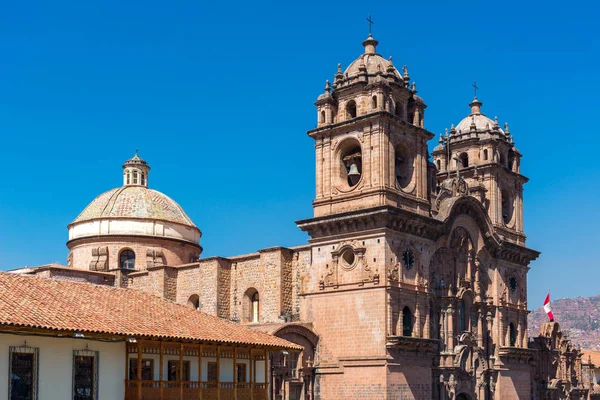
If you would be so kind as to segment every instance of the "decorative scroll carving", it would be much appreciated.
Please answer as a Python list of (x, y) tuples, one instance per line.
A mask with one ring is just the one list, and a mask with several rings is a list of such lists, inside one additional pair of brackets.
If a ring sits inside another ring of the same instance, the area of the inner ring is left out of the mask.
[(92, 251), (92, 261), (90, 262), (89, 269), (92, 271), (106, 271), (108, 268), (108, 246), (101, 246), (103, 247), (93, 248)]
[(163, 266), (165, 265), (163, 252), (161, 249), (155, 249), (149, 248), (146, 252), (146, 259), (147, 267), (159, 266)]

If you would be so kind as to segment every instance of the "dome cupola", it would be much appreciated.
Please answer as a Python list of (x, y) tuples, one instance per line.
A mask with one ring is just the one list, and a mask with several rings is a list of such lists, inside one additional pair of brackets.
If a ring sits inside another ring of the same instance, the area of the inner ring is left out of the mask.
[(123, 172), (123, 185), (126, 186), (133, 185), (137, 185), (141, 186), (148, 187), (148, 175), (150, 168), (147, 162), (139, 157), (137, 148), (135, 155), (130, 159), (126, 161), (122, 167), (124, 171)]
[[(113, 268), (128, 268), (143, 269), (149, 267), (163, 265), (179, 265), (197, 260), (202, 250), (200, 243), (201, 233), (179, 204), (161, 192), (148, 188), (148, 175), (150, 168), (147, 162), (141, 158), (136, 150), (135, 155), (123, 164), (123, 185), (98, 195), (77, 217), (68, 227), (69, 233), (69, 241), (67, 245), (71, 251), (71, 264), (77, 267), (88, 267), (93, 270), (108, 270)], [(132, 263), (128, 261), (124, 267), (120, 260), (131, 256), (135, 259)]]

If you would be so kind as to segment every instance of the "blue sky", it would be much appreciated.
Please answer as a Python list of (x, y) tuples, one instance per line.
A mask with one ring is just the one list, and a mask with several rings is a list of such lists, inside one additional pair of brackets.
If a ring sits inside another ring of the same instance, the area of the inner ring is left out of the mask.
[(529, 272), (529, 307), (536, 308), (550, 288), (554, 298), (599, 294), (600, 264), (596, 255), (600, 169), (596, 153), (600, 147), (597, 94), (600, 89), (597, 21), (598, 5), (584, 2), (521, 1), (483, 2), (180, 2), (132, 1), (72, 2), (58, 0), (51, 2), (4, 2), (0, 16), (0, 217), (0, 269), (66, 261), (67, 226), (96, 195), (121, 184), (121, 164), (139, 148), (141, 156), (151, 164), (150, 187), (165, 192), (181, 204), (203, 232), (204, 255), (236, 255), (275, 245), (291, 246), (305, 243), (307, 237), (295, 227), (295, 220), (311, 217), (314, 192), (314, 147), (305, 131), (316, 126), (315, 100), (340, 63), (345, 67), (362, 52), (361, 41), (368, 35), (367, 14), (373, 14), (373, 32), (383, 56), (393, 56), (395, 65), (406, 65), (427, 105), (425, 127), (437, 134), (466, 116), (473, 93), (471, 83), (477, 79), (484, 112), (509, 123), (517, 147), (524, 154), (521, 171), (532, 180), (525, 186), (525, 218), (528, 246), (543, 252)]

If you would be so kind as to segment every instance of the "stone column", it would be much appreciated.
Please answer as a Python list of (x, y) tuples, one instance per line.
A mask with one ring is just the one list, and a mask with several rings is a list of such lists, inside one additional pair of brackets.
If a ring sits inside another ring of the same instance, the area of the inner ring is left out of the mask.
[(323, 154), (323, 138), (318, 138), (315, 144), (316, 154), (316, 186), (317, 184), (316, 191), (316, 198), (320, 198), (323, 197), (323, 179), (324, 175)]
[(479, 306), (477, 318), (477, 327), (478, 345), (479, 347), (483, 347), (483, 321), (485, 316), (483, 315), (482, 311), (481, 306)]
[(497, 332), (497, 336), (496, 340), (499, 347), (504, 346), (504, 328), (503, 313), (501, 307), (498, 306), (497, 309), (496, 316), (498, 328)]
[(454, 350), (454, 309), (451, 303), (448, 306), (447, 314), (448, 338), (447, 336), (448, 350), (449, 350), (453, 352)]
[(431, 334), (430, 323), (431, 325), (430, 316), (431, 312), (429, 303), (429, 299), (426, 299), (427, 303), (425, 309), (426, 314), (425, 317), (424, 332), (424, 336), (427, 340), (431, 338)]
[(421, 318), (420, 313), (419, 304), (417, 301), (415, 308), (415, 322), (413, 328), (413, 334), (412, 332), (413, 337), (421, 337)]

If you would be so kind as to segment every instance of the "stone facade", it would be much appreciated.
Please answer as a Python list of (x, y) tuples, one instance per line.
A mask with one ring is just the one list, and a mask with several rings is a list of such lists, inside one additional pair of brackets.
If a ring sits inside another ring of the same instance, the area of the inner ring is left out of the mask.
[[(580, 354), (562, 337), (556, 324), (548, 325), (533, 342), (527, 336), (527, 271), (539, 253), (526, 247), (523, 219), (523, 185), (529, 180), (521, 174), (520, 156), (507, 126), (503, 128), (480, 112), (482, 104), (476, 97), (470, 104), (471, 113), (441, 138), (430, 159), (427, 142), (435, 136), (424, 128), (425, 105), (405, 67), (401, 70), (376, 53), (377, 41), (370, 36), (363, 43), (365, 50), (343, 73), (339, 65), (334, 81), (316, 101), (318, 126), (307, 133), (315, 142), (316, 168), (316, 192), (313, 217), (296, 222), (311, 237), (308, 245), (292, 248), (272, 247), (250, 254), (228, 257), (198, 258), (200, 231), (173, 205), (167, 214), (145, 214), (142, 220), (182, 224), (198, 236), (163, 235), (151, 229), (144, 234), (89, 236), (70, 241), (70, 267), (82, 276), (84, 270), (105, 272), (89, 272), (90, 282), (118, 285), (148, 292), (271, 333), (304, 346), (303, 354), (271, 354), (271, 391), (273, 399), (541, 399), (586, 398), (588, 390), (582, 386)], [(124, 184), (129, 186), (136, 167), (146, 192), (148, 168), (138, 158), (125, 164)], [(124, 247), (136, 253), (134, 269), (119, 268), (118, 257)], [(141, 217), (125, 210), (117, 218), (136, 223)], [(115, 218), (104, 211), (93, 218)]]

